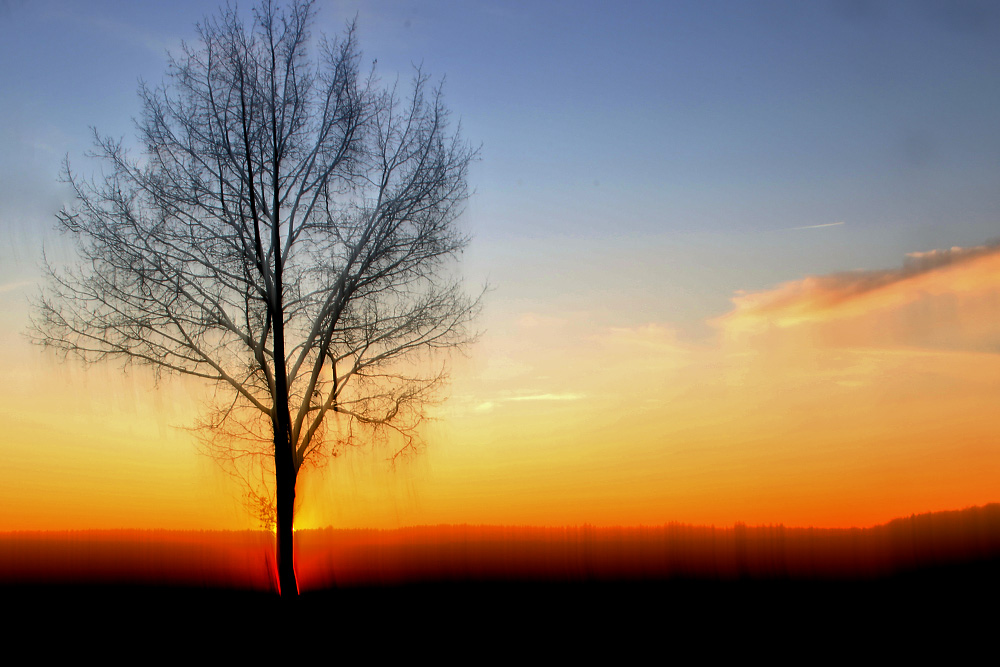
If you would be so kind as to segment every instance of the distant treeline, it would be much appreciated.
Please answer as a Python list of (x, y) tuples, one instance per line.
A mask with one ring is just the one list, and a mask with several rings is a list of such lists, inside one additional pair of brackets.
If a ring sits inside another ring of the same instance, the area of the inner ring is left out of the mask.
[[(826, 529), (755, 526), (708, 527), (673, 524), (655, 527), (562, 527), (433, 526), (388, 530), (305, 530), (296, 532), (299, 582), (303, 591), (343, 587), (395, 586), (414, 583), (546, 582), (567, 583), (694, 580), (735, 581), (874, 580), (956, 566), (1000, 563), (1000, 504), (962, 510), (916, 515), (867, 529)], [(0, 535), (0, 584), (62, 583), (125, 583), (267, 590), (273, 588), (273, 535), (259, 532), (89, 531), (82, 532), (12, 533)]]
[(955, 565), (1000, 560), (1000, 504), (963, 510), (916, 515), (868, 529), (827, 529), (756, 526), (707, 527), (676, 524), (654, 527), (552, 527), (441, 526), (410, 528), (392, 531), (343, 531), (331, 529), (299, 532), (300, 578), (303, 588), (325, 588), (337, 585), (392, 585), (421, 582), (535, 581), (576, 583), (589, 581), (786, 579), (791, 580), (868, 580)]

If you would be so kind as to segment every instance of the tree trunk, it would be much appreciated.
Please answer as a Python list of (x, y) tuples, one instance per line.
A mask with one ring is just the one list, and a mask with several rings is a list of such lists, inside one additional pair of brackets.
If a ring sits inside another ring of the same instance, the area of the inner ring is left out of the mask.
[(276, 555), (280, 596), (292, 598), (298, 596), (298, 588), (294, 566), (294, 552), (293, 535), (296, 471), (288, 443), (288, 435), (278, 428), (275, 433), (275, 460), (277, 515), (277, 526)]
[[(271, 307), (273, 314), (273, 348), (275, 397), (273, 418), (277, 508), (277, 560), (279, 580), (279, 592), (282, 597), (293, 598), (298, 596), (298, 587), (294, 567), (294, 552), (293, 533), (295, 490), (298, 467), (292, 435), (292, 425), (289, 407), (289, 393), (285, 355), (282, 265), (280, 248), (279, 225), (273, 222), (271, 244), (276, 251), (274, 262), (274, 291)], [(278, 182), (279, 164), (275, 158), (272, 220), (278, 220)]]

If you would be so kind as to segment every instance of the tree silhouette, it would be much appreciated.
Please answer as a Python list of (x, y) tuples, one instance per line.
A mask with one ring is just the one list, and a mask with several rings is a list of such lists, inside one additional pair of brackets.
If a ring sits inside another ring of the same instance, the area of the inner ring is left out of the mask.
[(215, 382), (217, 401), (205, 422), (211, 451), (250, 487), (249, 502), (267, 519), (273, 507), (276, 514), (278, 576), (282, 595), (296, 594), (292, 535), (296, 479), (303, 464), (333, 455), (358, 438), (395, 434), (395, 456), (414, 445), (413, 430), (442, 374), (421, 372), (428, 350), (458, 346), (470, 340), (466, 327), (478, 306), (447, 271), (468, 240), (454, 224), (468, 196), (467, 169), (477, 153), (449, 128), (441, 94), (418, 69), (408, 96), (381, 85), (373, 70), (362, 76), (353, 24), (337, 40), (320, 39), (317, 58), (309, 55), (313, 3), (300, 0), (283, 9), (266, 0), (256, 7), (249, 28), (231, 7), (197, 26), (200, 43), (171, 58), (163, 87), (139, 86), (144, 115), (137, 123), (144, 154), (133, 160), (120, 142), (95, 134), (96, 152), (106, 168), (98, 179), (83, 179), (66, 167), (65, 176), (76, 192), (77, 205), (58, 214), (58, 227), (75, 240), (80, 262), (60, 270), (47, 265), (48, 283), (34, 306), (33, 339), (91, 362), (116, 359)]

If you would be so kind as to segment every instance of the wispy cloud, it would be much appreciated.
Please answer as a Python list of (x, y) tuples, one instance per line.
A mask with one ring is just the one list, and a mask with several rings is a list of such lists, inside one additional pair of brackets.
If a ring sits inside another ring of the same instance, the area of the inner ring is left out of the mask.
[(643, 325), (632, 327), (612, 327), (598, 335), (599, 340), (610, 346), (621, 347), (626, 347), (636, 350), (643, 350), (647, 352), (680, 352), (684, 349), (677, 343), (677, 331), (668, 325), (657, 323), (648, 323)]
[(839, 222), (826, 223), (810, 225), (791, 227), (781, 229), (777, 231), (790, 231), (812, 229), (831, 227), (837, 226), (841, 226), (847, 224), (843, 221), (837, 221)]
[(735, 310), (714, 322), (728, 335), (742, 335), (805, 326), (823, 326), (822, 335), (815, 339), (850, 341), (855, 344), (870, 340), (881, 345), (888, 342), (982, 347), (992, 340), (1000, 340), (1000, 245), (954, 248), (908, 254), (900, 267), (894, 269), (856, 271), (810, 277), (785, 283), (768, 290), (738, 294), (732, 299)]
[(19, 281), (4, 284), (0, 284), (0, 293), (3, 293), (16, 290), (34, 284), (32, 281)]
[(500, 404), (518, 402), (537, 402), (554, 401), (559, 402), (580, 400), (586, 397), (586, 394), (580, 393), (542, 393), (538, 394), (531, 394), (499, 397), (479, 403), (474, 409), (477, 412), (490, 412)]
[(584, 398), (586, 394), (574, 393), (556, 394), (548, 393), (543, 394), (536, 394), (520, 396), (515, 396), (503, 399), (502, 400), (511, 402), (528, 401), (563, 401), (578, 400)]

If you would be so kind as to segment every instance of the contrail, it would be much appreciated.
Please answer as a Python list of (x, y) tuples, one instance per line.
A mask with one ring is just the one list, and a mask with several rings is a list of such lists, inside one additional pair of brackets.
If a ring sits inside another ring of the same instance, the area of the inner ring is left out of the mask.
[(827, 227), (844, 225), (846, 222), (841, 221), (839, 222), (827, 223), (811, 225), (794, 227), (788, 228), (784, 228), (778, 231), (786, 231), (799, 230), (820, 228)]

